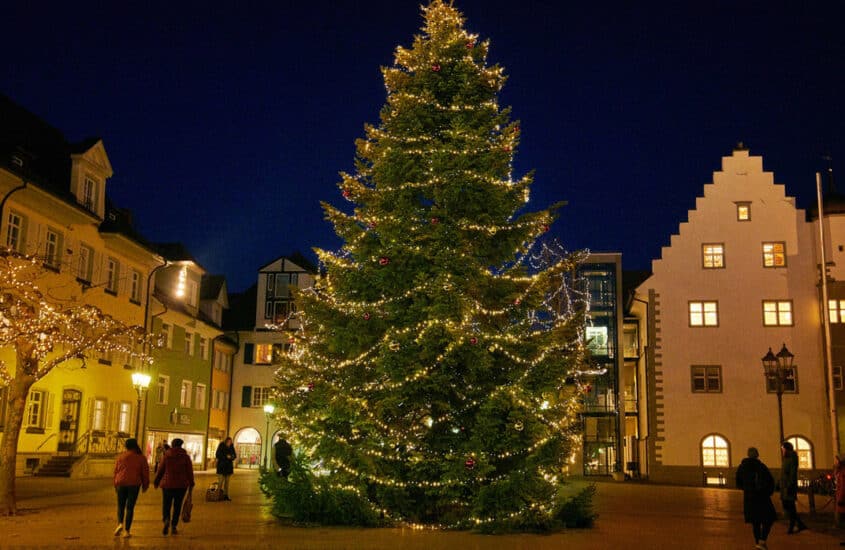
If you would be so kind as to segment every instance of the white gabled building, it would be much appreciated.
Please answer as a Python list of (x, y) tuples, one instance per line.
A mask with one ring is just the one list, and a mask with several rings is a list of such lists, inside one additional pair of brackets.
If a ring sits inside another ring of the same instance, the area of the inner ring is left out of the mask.
[(773, 384), (765, 378), (761, 359), (770, 348), (776, 354), (784, 343), (794, 355), (794, 378), (787, 381), (783, 401), (784, 436), (796, 444), (802, 469), (829, 469), (834, 455), (828, 411), (817, 259), (817, 226), (807, 220), (806, 214), (763, 167), (763, 160), (739, 146), (722, 164), (675, 235), (652, 266), (653, 274), (637, 288), (637, 298), (647, 303), (639, 313), (648, 333), (645, 357), (648, 386), (648, 452), (649, 478), (654, 481), (690, 484), (732, 484), (732, 474), (751, 445), (759, 448), (762, 460), (775, 469), (780, 467), (778, 406)]

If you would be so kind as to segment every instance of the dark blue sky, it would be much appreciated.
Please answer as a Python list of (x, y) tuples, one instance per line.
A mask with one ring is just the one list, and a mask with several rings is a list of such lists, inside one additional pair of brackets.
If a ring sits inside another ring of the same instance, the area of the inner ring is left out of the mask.
[[(97, 134), (103, 138), (115, 171), (108, 190), (115, 202), (134, 211), (137, 228), (152, 241), (183, 241), (208, 270), (227, 275), (231, 292), (253, 283), (258, 266), (292, 250), (339, 246), (319, 207), (319, 200), (345, 205), (336, 186), (338, 170), (352, 170), (353, 144), (365, 122), (375, 123), (386, 96), (378, 66), (390, 64), (396, 44), (408, 45), (421, 24), (417, 0), (278, 2), (67, 3), (15, 2), (3, 8), (4, 29), (0, 41), (5, 60), (0, 90), (66, 133), (73, 140)], [(845, 30), (834, 6), (778, 8), (770, 3), (712, 2), (670, 6), (628, 2), (626, 7), (597, 2), (457, 0), (471, 30), (492, 41), (490, 60), (502, 64), (510, 78), (500, 99), (521, 122), (521, 143), (516, 160), (517, 173), (537, 169), (531, 203), (537, 208), (558, 200), (570, 201), (552, 231), (569, 248), (622, 251), (626, 269), (649, 268), (715, 171), (737, 141), (744, 141), (804, 207), (814, 198), (814, 172), (825, 166), (820, 155), (832, 154), (836, 169), (845, 159)]]

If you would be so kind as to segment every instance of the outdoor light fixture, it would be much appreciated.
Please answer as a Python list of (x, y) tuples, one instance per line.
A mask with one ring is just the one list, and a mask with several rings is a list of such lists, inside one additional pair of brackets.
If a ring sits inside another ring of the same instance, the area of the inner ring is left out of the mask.
[(781, 350), (775, 355), (770, 347), (767, 353), (762, 359), (764, 374), (768, 385), (768, 380), (773, 380), (775, 383), (775, 391), (778, 401), (779, 429), (779, 447), (784, 440), (782, 397), (784, 390), (784, 383), (789, 377), (791, 373), (793, 365), (794, 355), (789, 351), (784, 343)]
[(136, 425), (135, 428), (135, 438), (138, 439), (140, 434), (139, 430), (140, 426), (141, 409), (142, 399), (149, 386), (151, 380), (151, 376), (142, 372), (137, 371), (132, 373), (131, 379), (132, 377), (133, 386), (137, 393)]
[(266, 403), (263, 407), (266, 417), (265, 439), (262, 445), (262, 459), (264, 468), (266, 469), (268, 460), (267, 456), (269, 453), (269, 426), (270, 420), (275, 410), (274, 404), (270, 403)]

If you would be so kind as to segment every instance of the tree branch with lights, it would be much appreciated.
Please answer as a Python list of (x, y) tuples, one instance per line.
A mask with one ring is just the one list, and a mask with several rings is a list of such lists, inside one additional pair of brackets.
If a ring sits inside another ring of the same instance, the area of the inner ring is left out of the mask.
[(16, 514), (15, 473), (18, 440), (23, 424), (27, 399), (31, 387), (54, 369), (93, 354), (120, 353), (143, 364), (150, 362), (146, 352), (148, 340), (141, 327), (130, 327), (92, 306), (70, 297), (61, 300), (42, 290), (62, 287), (69, 284), (53, 271), (44, 267), (40, 258), (4, 249), (0, 253), (0, 348), (14, 350), (14, 363), (0, 362), (0, 379), (7, 388), (8, 410), (0, 451), (0, 515), (12, 515)]
[(345, 244), (339, 252), (316, 251), (326, 272), (311, 289), (295, 295), (302, 327), (278, 372), (278, 422), (300, 450), (290, 481), (266, 481), (280, 511), (293, 511), (299, 519), (329, 523), (402, 523), (424, 528), (549, 529), (592, 521), (588, 511), (579, 520), (569, 513), (574, 489), (563, 481), (578, 437), (578, 372), (586, 361), (583, 303), (569, 292), (580, 255), (566, 255), (537, 270), (527, 262), (556, 217), (560, 203), (536, 212), (526, 211), (533, 174), (514, 179), (511, 166), (521, 130), (496, 100), (506, 78), (501, 67), (486, 65), (489, 43), (466, 31), (462, 15), (448, 3), (436, 0), (423, 9), (425, 24), (411, 48), (397, 47), (394, 65), (382, 69), (388, 98), (378, 126), (365, 126), (365, 137), (357, 141), (356, 173), (341, 175), (340, 192), (353, 206), (352, 214), (324, 204), (325, 215)]

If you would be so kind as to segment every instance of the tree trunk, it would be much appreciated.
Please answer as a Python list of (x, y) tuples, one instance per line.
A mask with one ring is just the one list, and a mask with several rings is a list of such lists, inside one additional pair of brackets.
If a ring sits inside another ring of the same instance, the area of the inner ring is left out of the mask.
[(16, 502), (15, 479), (17, 452), (20, 432), (22, 427), (26, 401), (30, 388), (36, 382), (36, 377), (32, 373), (36, 372), (37, 366), (29, 356), (29, 350), (18, 349), (15, 374), (8, 387), (9, 395), (9, 402), (7, 419), (0, 448), (0, 516), (16, 515)]

